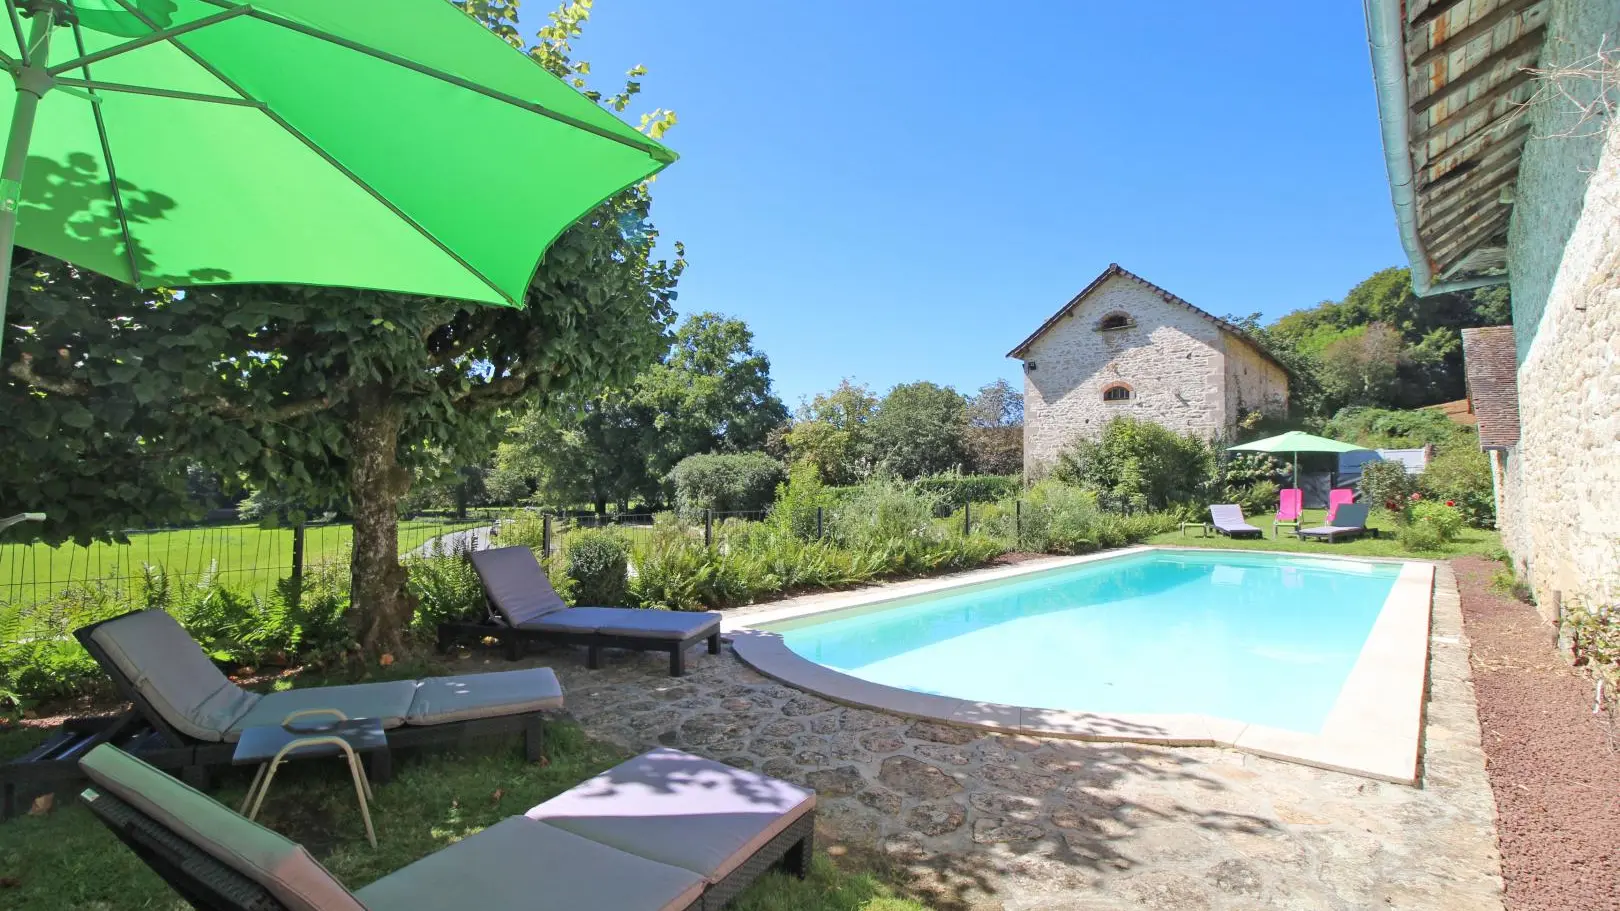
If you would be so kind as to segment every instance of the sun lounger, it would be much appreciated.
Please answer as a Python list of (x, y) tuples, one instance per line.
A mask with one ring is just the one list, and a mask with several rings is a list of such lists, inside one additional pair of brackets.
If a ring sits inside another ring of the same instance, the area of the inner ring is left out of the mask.
[(459, 639), (493, 637), (505, 643), (510, 657), (519, 657), (528, 642), (549, 642), (587, 646), (587, 667), (598, 668), (602, 647), (669, 652), (671, 676), (684, 674), (685, 653), (691, 646), (707, 640), (710, 654), (720, 654), (720, 614), (712, 612), (685, 612), (613, 607), (569, 607), (554, 589), (531, 549), (519, 546), (477, 551), (469, 557), (483, 584), (490, 614), (485, 622), (444, 623), (439, 627), (439, 643), (441, 650)]
[(249, 727), (280, 724), (292, 713), (313, 710), (335, 710), (350, 718), (378, 718), (389, 731), (390, 748), (456, 741), (483, 734), (522, 733), (530, 761), (541, 759), (544, 747), (543, 713), (563, 708), (562, 688), (550, 668), (325, 687), (311, 687), (260, 694), (245, 690), (227, 678), (172, 616), (158, 609), (132, 612), (76, 630), (75, 635), (113, 680), (120, 692), (171, 747), (194, 749), (188, 776), (196, 775), (205, 767), (229, 762), (237, 739)]
[(1303, 506), (1303, 492), (1299, 487), (1280, 490), (1279, 508), (1274, 518), (1273, 535), (1277, 536), (1281, 527), (1288, 526), (1298, 530)]
[(1338, 508), (1335, 519), (1331, 524), (1308, 529), (1299, 529), (1298, 534), (1300, 539), (1324, 540), (1329, 542), (1356, 537), (1368, 532), (1366, 525), (1369, 509), (1365, 504), (1344, 504)]
[(1342, 506), (1354, 503), (1355, 491), (1347, 488), (1330, 489), (1325, 525), (1334, 525), (1338, 509)]
[(1217, 532), (1234, 538), (1251, 536), (1260, 538), (1263, 534), (1261, 529), (1246, 522), (1240, 506), (1234, 504), (1210, 505), (1211, 525)]
[(719, 909), (770, 868), (779, 864), (801, 877), (807, 875), (813, 846), (815, 793), (770, 778), (671, 750), (658, 750), (629, 761), (521, 815), (508, 818), (351, 893), (301, 846), (251, 821), (137, 759), (105, 744), (88, 754), (80, 763), (93, 785), (81, 795), (91, 812), (194, 907), (226, 911), (423, 911), (452, 908), (498, 911), (559, 911), (588, 908), (640, 911)]

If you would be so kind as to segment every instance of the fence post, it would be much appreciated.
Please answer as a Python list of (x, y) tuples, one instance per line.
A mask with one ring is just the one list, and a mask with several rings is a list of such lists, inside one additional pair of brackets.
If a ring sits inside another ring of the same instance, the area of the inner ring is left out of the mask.
[(824, 535), (824, 512), (823, 507), (819, 506), (816, 509), (816, 537), (819, 541)]
[(552, 518), (550, 514), (542, 513), (542, 560), (551, 557), (553, 540)]
[(964, 502), (964, 513), (963, 536), (969, 536), (971, 532), (971, 502)]
[(292, 606), (297, 607), (301, 601), (302, 580), (304, 572), (306, 528), (301, 521), (293, 527), (292, 550), (292, 562), (289, 588)]
[(713, 547), (713, 509), (704, 509), (704, 541), (705, 547)]
[(1022, 500), (1015, 500), (1015, 546), (1022, 547)]

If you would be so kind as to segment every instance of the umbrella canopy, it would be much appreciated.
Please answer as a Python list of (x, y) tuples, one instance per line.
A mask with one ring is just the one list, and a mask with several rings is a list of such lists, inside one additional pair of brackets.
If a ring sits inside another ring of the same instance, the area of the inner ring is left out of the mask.
[(0, 26), (0, 61), (17, 85), (16, 105), (0, 126), (8, 135), (0, 189), (0, 252), (8, 268), (13, 242), (143, 287), (258, 282), (369, 288), (518, 306), (547, 245), (582, 214), (674, 161), (674, 153), (614, 117), (444, 0), (253, 0), (4, 0), (10, 23)]
[(1299, 431), (1291, 431), (1275, 436), (1229, 447), (1227, 451), (1244, 451), (1274, 454), (1293, 453), (1294, 479), (1298, 484), (1298, 455), (1303, 452), (1320, 453), (1342, 453), (1362, 450), (1366, 447), (1314, 435)]

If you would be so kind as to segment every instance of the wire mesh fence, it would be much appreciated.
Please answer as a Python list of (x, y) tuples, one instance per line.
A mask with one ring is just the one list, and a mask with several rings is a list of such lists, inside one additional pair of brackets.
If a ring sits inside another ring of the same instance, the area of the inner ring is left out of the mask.
[[(304, 573), (335, 565), (347, 565), (354, 536), (349, 523), (316, 523), (296, 528), (266, 528), (244, 523), (224, 525), (124, 531), (122, 542), (94, 542), (87, 546), (71, 543), (54, 547), (44, 544), (0, 543), (0, 602), (16, 605), (48, 601), (68, 591), (95, 589), (115, 596), (127, 594), (161, 574), (170, 585), (215, 583), (264, 596), (301, 566)], [(403, 556), (424, 556), (472, 547), (496, 525), (496, 515), (481, 515), (462, 518), (420, 518), (400, 522), (399, 550)]]

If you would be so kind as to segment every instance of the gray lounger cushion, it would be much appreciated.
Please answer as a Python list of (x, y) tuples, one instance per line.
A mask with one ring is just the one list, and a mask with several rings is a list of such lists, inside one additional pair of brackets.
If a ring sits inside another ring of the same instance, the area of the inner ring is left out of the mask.
[(1339, 507), (1334, 524), (1298, 530), (1300, 537), (1329, 537), (1348, 536), (1365, 533), (1370, 508), (1364, 504), (1344, 504)]
[(90, 637), (166, 721), (183, 734), (205, 742), (235, 742), (248, 727), (279, 724), (294, 711), (318, 708), (337, 709), (350, 718), (379, 718), (387, 729), (405, 724), (430, 725), (560, 708), (563, 694), (555, 675), (546, 667), (484, 674), (295, 689), (260, 695), (242, 689), (227, 678), (172, 616), (161, 610), (137, 611), (94, 628)]
[(1218, 529), (1227, 532), (1260, 532), (1259, 528), (1246, 522), (1242, 513), (1241, 507), (1234, 504), (1210, 505), (1211, 524)]
[(97, 626), (90, 637), (171, 726), (188, 736), (207, 742), (221, 741), (235, 720), (250, 712), (261, 697), (237, 687), (214, 664), (174, 618), (162, 610), (146, 610)]
[(482, 583), (491, 604), (510, 625), (517, 626), (550, 613), (567, 609), (567, 605), (554, 589), (531, 549), (520, 545), (473, 552), (470, 560)]
[(563, 690), (551, 668), (526, 669), (449, 677), (429, 678), (418, 682), (405, 721), (413, 725), (433, 725), (515, 714), (560, 709), (563, 705)]
[(146, 814), (207, 853), (263, 887), (292, 911), (368, 911), (354, 896), (299, 845), (249, 820), (161, 771), (105, 743), (83, 756), (79, 765), (95, 786)]
[(606, 635), (680, 640), (718, 630), (720, 614), (712, 612), (681, 612), (631, 608), (579, 607), (549, 614), (517, 626), (520, 630), (534, 632), (600, 633)]
[(703, 878), (689, 871), (648, 860), (522, 817), (511, 817), (359, 889), (356, 895), (370, 911), (441, 911), (458, 908), (467, 911), (577, 911), (592, 909), (635, 911), (671, 911), (687, 907), (698, 899), (705, 885)]
[[(224, 739), (234, 743), (244, 730), (251, 727), (280, 724), (289, 713), (307, 709), (337, 709), (349, 718), (379, 718), (386, 730), (404, 724), (416, 693), (417, 682), (407, 680), (347, 685), (303, 688), (274, 692), (264, 695), (252, 709), (232, 724)], [(308, 723), (319, 723), (323, 718), (311, 717)]]
[(527, 817), (651, 860), (690, 870), (715, 883), (815, 806), (815, 793), (785, 782), (664, 747), (631, 759), (529, 810)]

